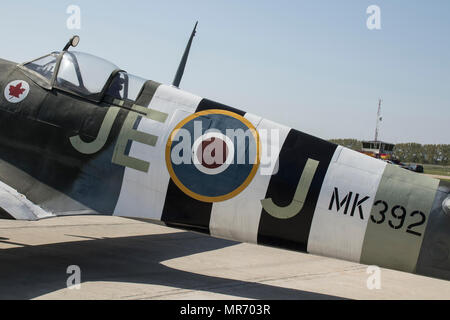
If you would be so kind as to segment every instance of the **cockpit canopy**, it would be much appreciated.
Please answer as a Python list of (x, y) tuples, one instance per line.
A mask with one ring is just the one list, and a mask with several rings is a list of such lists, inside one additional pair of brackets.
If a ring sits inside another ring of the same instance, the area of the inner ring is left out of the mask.
[(56, 65), (57, 60), (60, 53), (56, 52), (55, 52), (43, 57), (30, 62), (23, 65), (30, 70), (34, 71), (49, 81), (51, 81), (52, 80)]
[(119, 71), (119, 68), (113, 64), (105, 60), (88, 54), (77, 52), (65, 52), (62, 59), (56, 79), (56, 83), (59, 88), (67, 89), (70, 91), (75, 92), (83, 96), (89, 96), (101, 94), (106, 83), (114, 71)]
[(106, 95), (121, 99), (136, 100), (146, 80), (129, 74), (122, 70), (112, 63), (101, 58), (86, 53), (71, 51), (65, 51), (61, 52), (54, 52), (48, 55), (23, 65), (27, 69), (47, 81), (50, 88), (55, 88), (98, 102), (102, 100)]

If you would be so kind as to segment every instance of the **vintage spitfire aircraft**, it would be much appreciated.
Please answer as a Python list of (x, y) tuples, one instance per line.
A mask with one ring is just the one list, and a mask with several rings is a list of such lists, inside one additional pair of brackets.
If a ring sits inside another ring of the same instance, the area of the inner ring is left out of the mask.
[(79, 37), (73, 37), (63, 50), (23, 64), (0, 60), (0, 187), (0, 219), (36, 220), (69, 215), (112, 215), (166, 224), (171, 227), (205, 233), (215, 237), (300, 251), (450, 280), (450, 187), (438, 180), (414, 173), (257, 116), (183, 91), (178, 88), (194, 33), (193, 32), (173, 85), (165, 85), (129, 74), (111, 63), (89, 54), (68, 50), (78, 45)]

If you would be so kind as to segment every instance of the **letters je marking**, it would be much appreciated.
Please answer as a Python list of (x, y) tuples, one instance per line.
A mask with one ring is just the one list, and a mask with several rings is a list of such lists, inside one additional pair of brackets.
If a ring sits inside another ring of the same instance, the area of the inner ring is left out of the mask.
[[(116, 143), (112, 159), (112, 163), (130, 168), (147, 173), (149, 169), (150, 163), (143, 160), (131, 157), (125, 154), (127, 145), (129, 141), (135, 141), (152, 147), (156, 146), (158, 140), (157, 136), (135, 130), (134, 126), (139, 117), (145, 116), (146, 118), (163, 123), (167, 120), (168, 114), (157, 111), (136, 105), (133, 105), (124, 122)], [(91, 142), (84, 142), (79, 135), (70, 138), (70, 142), (75, 149), (81, 153), (90, 155), (99, 152), (105, 145), (121, 108), (113, 106), (109, 108), (105, 116), (96, 139)]]

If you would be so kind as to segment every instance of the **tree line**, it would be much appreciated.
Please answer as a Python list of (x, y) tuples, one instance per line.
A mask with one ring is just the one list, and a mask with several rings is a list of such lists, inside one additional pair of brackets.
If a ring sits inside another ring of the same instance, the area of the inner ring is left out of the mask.
[[(405, 163), (414, 163), (440, 165), (450, 165), (450, 144), (431, 144), (423, 145), (416, 143), (401, 143), (396, 145), (394, 152), (394, 157)], [(355, 139), (332, 139), (331, 142), (338, 144), (356, 151), (362, 151), (362, 142)]]

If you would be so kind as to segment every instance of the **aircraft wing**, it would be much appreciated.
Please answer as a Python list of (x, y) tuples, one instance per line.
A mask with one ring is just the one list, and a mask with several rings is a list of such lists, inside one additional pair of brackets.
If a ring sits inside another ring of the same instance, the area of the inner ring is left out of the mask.
[(0, 219), (5, 219), (26, 220), (33, 221), (48, 218), (54, 217), (54, 215), (46, 211), (32, 202), (27, 199), (23, 194), (21, 194), (11, 187), (4, 183), (0, 181)]

